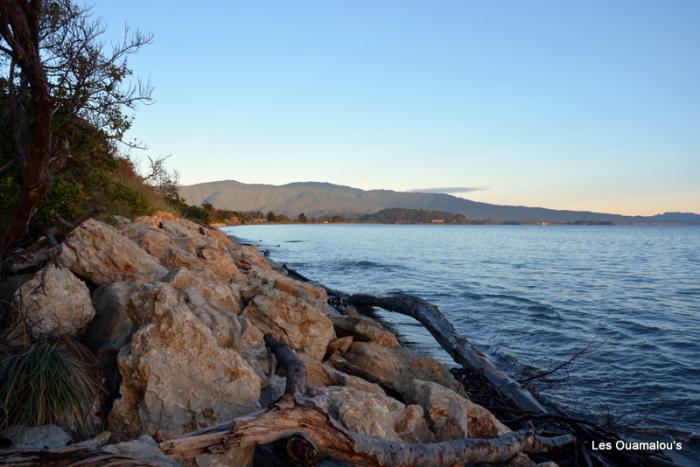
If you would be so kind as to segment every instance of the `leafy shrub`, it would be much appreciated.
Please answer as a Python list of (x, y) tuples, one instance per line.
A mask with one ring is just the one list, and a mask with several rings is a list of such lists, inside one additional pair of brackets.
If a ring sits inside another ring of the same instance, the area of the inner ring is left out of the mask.
[(68, 338), (36, 341), (27, 349), (5, 351), (0, 362), (0, 430), (14, 424), (35, 425), (56, 424), (84, 436), (88, 436), (94, 433), (93, 418), (89, 412), (103, 391), (98, 367), (95, 358), (90, 351), (76, 341)]

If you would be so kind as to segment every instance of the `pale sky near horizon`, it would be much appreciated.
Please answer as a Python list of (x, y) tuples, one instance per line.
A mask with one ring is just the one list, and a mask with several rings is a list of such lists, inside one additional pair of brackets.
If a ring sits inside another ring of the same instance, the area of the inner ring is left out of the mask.
[(150, 155), (172, 154), (168, 164), (180, 172), (182, 184), (229, 179), (250, 183), (281, 184), (296, 181), (322, 181), (370, 189), (480, 188), (460, 196), (484, 202), (632, 214), (653, 214), (666, 211), (700, 211), (700, 1), (515, 1), (266, 1), (252, 2), (203, 0), (198, 2), (95, 0), (94, 12), (108, 24), (110, 36), (118, 36), (124, 23), (154, 34), (154, 42), (131, 61), (136, 73), (153, 81), (155, 103), (138, 111), (130, 136), (147, 142)]

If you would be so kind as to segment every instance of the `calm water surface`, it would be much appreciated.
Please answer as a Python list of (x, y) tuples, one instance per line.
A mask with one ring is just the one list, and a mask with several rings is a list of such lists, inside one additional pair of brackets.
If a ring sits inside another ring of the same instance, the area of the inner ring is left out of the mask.
[[(533, 369), (549, 369), (587, 346), (589, 351), (556, 377), (563, 381), (542, 389), (544, 396), (576, 412), (609, 413), (622, 417), (624, 422), (700, 433), (700, 227), (520, 226), (279, 225), (226, 228), (230, 233), (270, 250), (271, 257), (328, 286), (350, 292), (379, 293), (398, 290), (416, 294), (437, 304), (455, 326), (495, 361), (516, 376)], [(429, 334), (409, 318), (382, 312), (413, 347), (451, 363)]]

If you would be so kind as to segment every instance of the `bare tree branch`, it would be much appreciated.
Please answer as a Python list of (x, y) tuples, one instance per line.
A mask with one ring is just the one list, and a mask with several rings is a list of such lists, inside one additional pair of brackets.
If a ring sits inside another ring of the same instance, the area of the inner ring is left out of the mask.
[(138, 30), (131, 32), (126, 26), (122, 40), (108, 47), (100, 38), (106, 29), (101, 21), (92, 17), (90, 9), (80, 6), (72, 0), (0, 0), (0, 53), (9, 58), (9, 64), (0, 63), (0, 72), (7, 72), (7, 83), (16, 159), (20, 160), (22, 188), (17, 203), (0, 236), (0, 257), (8, 254), (26, 232), (34, 214), (45, 199), (51, 179), (70, 155), (73, 130), (86, 125), (99, 130), (109, 141), (120, 141), (132, 124), (133, 112), (139, 104), (151, 102), (151, 84), (133, 78), (127, 59), (151, 41), (153, 37)]

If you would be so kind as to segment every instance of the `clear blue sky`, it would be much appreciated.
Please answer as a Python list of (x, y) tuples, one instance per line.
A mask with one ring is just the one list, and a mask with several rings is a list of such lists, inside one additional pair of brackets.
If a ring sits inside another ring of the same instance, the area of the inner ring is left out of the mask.
[(618, 1), (379, 1), (173, 1), (97, 0), (93, 10), (109, 24), (109, 34), (119, 34), (124, 23), (154, 33), (154, 43), (132, 61), (137, 73), (153, 81), (156, 103), (139, 111), (131, 136), (146, 141), (151, 155), (173, 154), (169, 164), (180, 171), (184, 184), (225, 179), (272, 184), (316, 180), (367, 188), (409, 189), (464, 186), (486, 188), (461, 195), (478, 201), (644, 214), (675, 210), (700, 212), (700, 0)]

